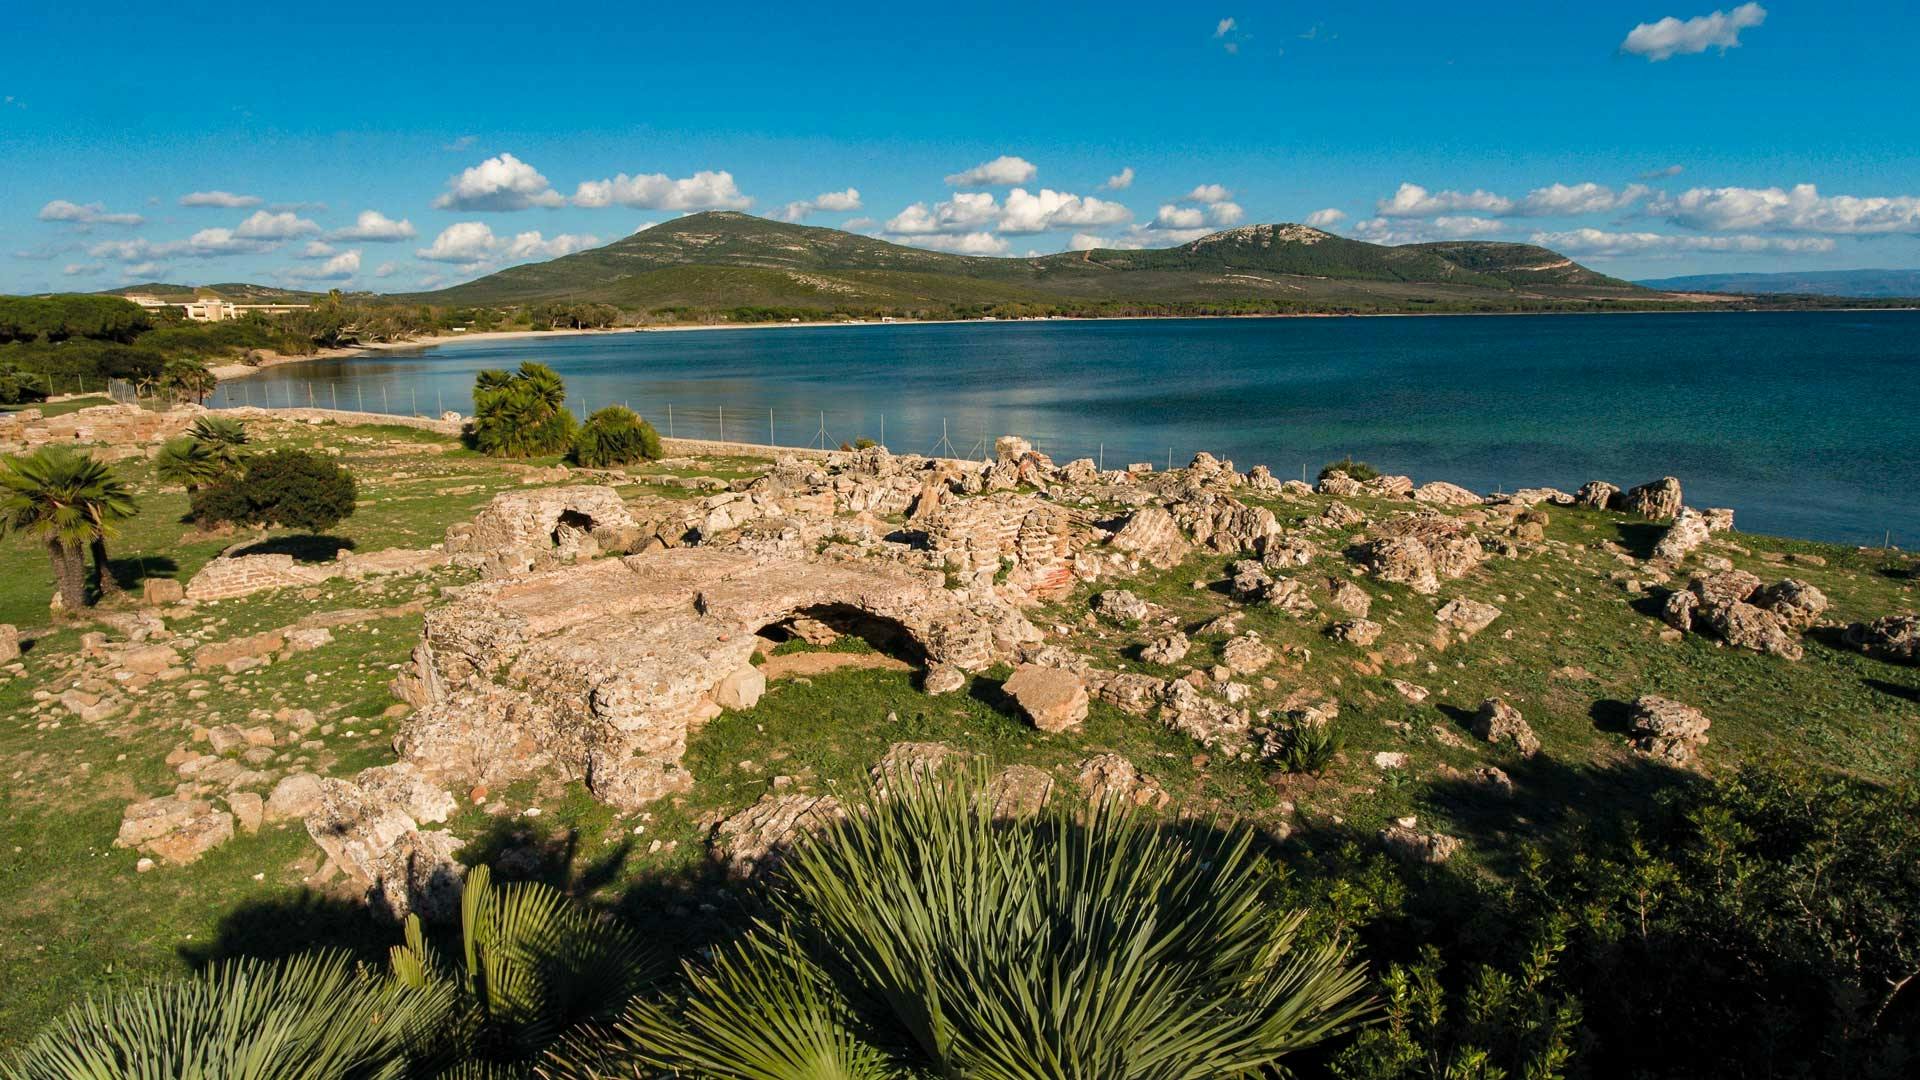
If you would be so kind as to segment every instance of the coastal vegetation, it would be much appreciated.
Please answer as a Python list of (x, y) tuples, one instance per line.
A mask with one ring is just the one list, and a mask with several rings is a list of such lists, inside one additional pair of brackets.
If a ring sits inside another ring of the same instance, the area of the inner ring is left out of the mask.
[[(1320, 553), (1286, 574), (1314, 588), (1338, 580), (1365, 598), (1381, 639), (1362, 646), (1275, 606), (1234, 599), (1235, 555), (1197, 550), (1123, 582), (1191, 639), (1181, 661), (1145, 655), (1138, 625), (1087, 616), (1105, 584), (1080, 584), (1033, 609), (1048, 643), (1114, 672), (1207, 683), (1249, 632), (1283, 659), (1244, 683), (1275, 723), (1273, 756), (1242, 759), (1097, 699), (1075, 729), (1039, 732), (1009, 700), (1005, 665), (936, 698), (886, 635), (867, 629), (768, 649), (764, 697), (714, 716), (687, 738), (688, 791), (620, 812), (570, 778), (456, 788), (446, 812), (468, 883), (446, 922), (383, 920), (318, 852), (301, 819), (266, 816), (183, 867), (112, 845), (130, 801), (192, 785), (181, 766), (267, 773), (226, 793), (242, 803), (298, 771), (334, 780), (393, 763), (400, 713), (391, 685), (420, 640), (423, 607), (476, 580), (470, 564), (297, 585), (234, 599), (141, 605), (146, 585), (185, 583), (224, 551), (307, 552), (314, 529), (338, 547), (424, 549), (535, 474), (554, 482), (564, 449), (500, 458), (421, 428), (206, 417), (173, 441), (111, 467), (140, 509), (110, 539), (127, 597), (48, 611), (64, 580), (36, 523), (0, 539), (0, 621), (20, 627), (24, 652), (0, 666), (0, 749), (13, 805), (0, 826), (0, 967), (13, 976), (0, 1003), (0, 1075), (51, 1079), (188, 1060), (215, 1074), (242, 1060), (276, 1075), (731, 1076), (1258, 1076), (1407, 1080), (1447, 1077), (1898, 1077), (1910, 1074), (1920, 1022), (1920, 667), (1849, 646), (1840, 627), (1916, 607), (1920, 578), (1907, 554), (1721, 531), (1695, 557), (1816, 586), (1832, 606), (1795, 661), (1668, 631), (1646, 566), (1664, 526), (1618, 508), (1549, 505), (1516, 521), (1515, 555), (1486, 560), (1447, 591), (1500, 612), (1479, 634), (1434, 647), (1437, 597), (1348, 568), (1344, 552), (1411, 505), (1403, 496), (1237, 493), (1293, 530), (1316, 528)], [(741, 875), (717, 855), (720, 824), (794, 789), (834, 797), (845, 811), (761, 872)], [(636, 513), (694, 512), (702, 492), (760, 476), (767, 462), (703, 456), (595, 467)], [(1632, 748), (1625, 713), (1646, 692), (1692, 702), (1712, 717), (1711, 740), (1685, 768)], [(200, 492), (245, 486), (268, 460), (261, 482), (352, 516), (236, 515), (264, 528), (236, 536), (184, 521)], [(1472, 710), (1495, 696), (1523, 710), (1538, 752), (1479, 738)], [(1075, 775), (1103, 754), (1138, 767), (1124, 807), (1083, 797)], [(1017, 766), (1055, 785), (1039, 813), (998, 813), (990, 780)], [(898, 744), (944, 746), (967, 761), (930, 774), (879, 768)], [(221, 650), (297, 630), (316, 645), (227, 668)], [(147, 676), (111, 666), (109, 656), (175, 648), (177, 665)], [(1292, 719), (1287, 697), (1306, 687), (1339, 699), (1322, 723)], [(1458, 838), (1452, 858), (1429, 861), (1394, 845), (1409, 834)], [(83, 583), (92, 525), (73, 531)], [(274, 740), (213, 747), (242, 727)]]
[(472, 430), (475, 447), (490, 455), (521, 458), (564, 453), (573, 445), (578, 425), (565, 406), (566, 390), (560, 377), (547, 365), (527, 360), (515, 371), (486, 370), (478, 374), (473, 393), (475, 408)]
[(210, 484), (192, 492), (190, 518), (205, 525), (234, 524), (258, 527), (278, 526), (311, 532), (326, 531), (354, 513), (357, 490), (352, 475), (325, 455), (303, 450), (282, 449), (249, 456), (229, 467)]
[(588, 467), (624, 466), (658, 459), (663, 455), (660, 437), (654, 426), (626, 407), (615, 405), (595, 411), (578, 432), (570, 452), (570, 460)]

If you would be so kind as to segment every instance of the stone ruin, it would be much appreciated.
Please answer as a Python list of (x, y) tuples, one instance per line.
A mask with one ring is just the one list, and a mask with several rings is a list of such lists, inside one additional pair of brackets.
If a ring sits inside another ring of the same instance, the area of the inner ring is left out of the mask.
[(1040, 635), (1015, 608), (986, 591), (950, 592), (939, 575), (868, 562), (764, 556), (719, 546), (654, 551), (465, 587), (452, 602), (430, 611), (410, 669), (396, 683), (396, 692), (416, 708), (397, 740), (402, 756), (442, 783), (488, 786), (538, 774), (583, 779), (598, 798), (628, 810), (691, 785), (679, 764), (690, 733), (726, 708), (750, 708), (765, 685), (751, 661), (760, 631), (812, 614), (850, 609), (901, 627), (930, 664), (977, 672)]
[(640, 528), (613, 487), (584, 485), (504, 492), (494, 497), (470, 522), (450, 526), (443, 547), (448, 554), (479, 567), (486, 576), (495, 577), (547, 568), (567, 562), (591, 558), (605, 548), (625, 551)]

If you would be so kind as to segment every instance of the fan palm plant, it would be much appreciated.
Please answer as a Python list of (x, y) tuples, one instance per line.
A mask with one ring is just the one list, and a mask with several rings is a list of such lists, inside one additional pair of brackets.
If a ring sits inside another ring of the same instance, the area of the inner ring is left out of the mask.
[(1114, 803), (1081, 815), (1059, 807), (1030, 822), (999, 823), (977, 786), (938, 777), (914, 782), (853, 814), (794, 854), (772, 899), (773, 914), (748, 938), (688, 975), (688, 1000), (679, 1010), (639, 1001), (616, 1026), (617, 1049), (577, 1045), (556, 1073), (648, 1075), (646, 1069), (759, 1080), (854, 1080), (918, 1074), (998, 1080), (1196, 1080), (1269, 1074), (1288, 1056), (1360, 1022), (1373, 1008), (1361, 995), (1365, 977), (1338, 941), (1298, 941), (1303, 913), (1275, 910), (1265, 897), (1249, 832), (1155, 824)]
[(219, 965), (200, 977), (114, 993), (79, 1004), (0, 1067), (4, 1080), (98, 1080), (139, 1077), (148, 1080), (204, 1080), (221, 1077), (255, 1080), (383, 1080), (405, 1076), (424, 1036), (445, 1014), (451, 994), (439, 988), (412, 988), (361, 976), (344, 953), (317, 953), (276, 961), (240, 960)]
[(663, 972), (657, 958), (622, 924), (584, 908), (557, 890), (532, 882), (493, 887), (487, 867), (470, 870), (462, 897), (460, 955), (453, 960), (442, 957), (428, 942), (418, 916), (408, 916), (404, 943), (391, 951), (390, 965), (396, 984), (418, 990), (447, 990), (454, 1002), (434, 1043), (447, 1051), (428, 1066), (441, 1070), (463, 1069), (498, 1076), (529, 1076), (544, 1053), (560, 1039), (587, 1026), (612, 1020)]
[(102, 591), (118, 588), (108, 568), (106, 541), (120, 523), (138, 510), (130, 491), (108, 466), (89, 455), (58, 447), (47, 447), (33, 453), (8, 459), (0, 474), (0, 534), (20, 532), (39, 540), (47, 546), (61, 602), (71, 611), (86, 606), (85, 555), (90, 549), (99, 571)]
[(513, 373), (487, 369), (477, 375), (474, 393), (475, 406), (474, 439), (478, 448), (490, 455), (524, 457), (565, 452), (572, 444), (576, 425), (571, 413), (564, 408), (565, 390), (562, 380), (549, 366), (528, 361)]
[(188, 430), (188, 437), (204, 445), (222, 475), (229, 475), (242, 465), (249, 453), (249, 438), (242, 422), (232, 417), (209, 414), (197, 418)]
[(188, 435), (170, 440), (163, 444), (155, 459), (156, 473), (161, 482), (179, 484), (190, 494), (223, 475), (220, 463), (216, 460), (208, 443)]

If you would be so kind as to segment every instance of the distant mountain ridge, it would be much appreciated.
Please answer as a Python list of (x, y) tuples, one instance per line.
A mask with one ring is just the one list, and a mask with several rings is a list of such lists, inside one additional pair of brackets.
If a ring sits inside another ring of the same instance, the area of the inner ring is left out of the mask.
[(1920, 269), (1861, 269), (1851, 270), (1712, 274), (1690, 275), (1643, 281), (1637, 283), (1650, 288), (1664, 290), (1782, 295), (1787, 294), (1885, 299), (1890, 298), (1920, 297)]
[(1588, 269), (1557, 253), (1534, 245), (1471, 241), (1389, 246), (1349, 239), (1296, 223), (1237, 227), (1162, 249), (1099, 249), (1025, 258), (958, 255), (912, 247), (835, 229), (784, 223), (731, 211), (693, 214), (646, 229), (599, 248), (506, 269), (448, 289), (407, 295), (404, 299), (449, 305), (595, 302), (647, 309), (760, 307), (913, 309), (1003, 304), (1196, 306), (1236, 304), (1302, 310), (1508, 309), (1586, 302), (1659, 301), (1660, 294)]

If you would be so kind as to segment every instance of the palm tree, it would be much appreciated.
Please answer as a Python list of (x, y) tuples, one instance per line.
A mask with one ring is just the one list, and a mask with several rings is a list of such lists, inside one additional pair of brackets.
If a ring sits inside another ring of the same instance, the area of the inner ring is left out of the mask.
[(1036, 1080), (1204, 1080), (1284, 1074), (1288, 1055), (1326, 1040), (1366, 1018), (1375, 1006), (1363, 997), (1364, 975), (1340, 940), (1300, 941), (1305, 913), (1273, 906), (1246, 829), (1152, 822), (1113, 801), (1082, 812), (1057, 805), (1032, 822), (997, 822), (981, 776), (969, 784), (938, 777), (910, 780), (850, 814), (790, 856), (759, 927), (689, 972), (684, 1006), (637, 998), (610, 1036), (571, 1042), (548, 1073), (557, 1076), (720, 1076), (775, 1080), (874, 1080), (905, 1075)]
[(210, 483), (221, 476), (220, 465), (214, 458), (208, 443), (191, 436), (183, 436), (164, 443), (155, 459), (156, 473), (161, 482), (179, 484), (190, 494), (198, 490), (200, 486)]
[(108, 569), (105, 542), (119, 522), (137, 512), (131, 492), (109, 467), (90, 456), (64, 448), (48, 447), (30, 454), (7, 459), (0, 477), (0, 533), (23, 532), (46, 543), (62, 603), (71, 611), (86, 606), (85, 554), (90, 548), (100, 572), (100, 587), (105, 593), (119, 588)]
[(248, 456), (249, 437), (242, 422), (232, 417), (209, 414), (197, 418), (188, 430), (188, 436), (204, 445), (221, 475), (227, 475), (239, 468)]
[(166, 363), (160, 377), (161, 386), (179, 400), (191, 399), (201, 404), (217, 385), (218, 379), (203, 361), (190, 358), (177, 358)]
[(571, 413), (565, 411), (565, 384), (549, 366), (535, 362), (526, 362), (514, 373), (486, 369), (476, 376), (474, 438), (480, 450), (498, 456), (524, 457), (564, 452), (572, 443), (576, 425)]

